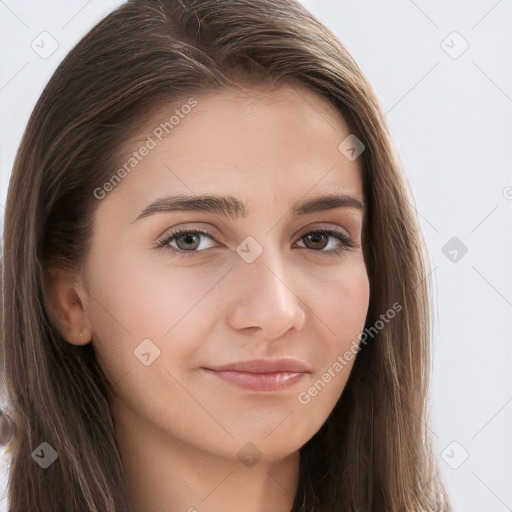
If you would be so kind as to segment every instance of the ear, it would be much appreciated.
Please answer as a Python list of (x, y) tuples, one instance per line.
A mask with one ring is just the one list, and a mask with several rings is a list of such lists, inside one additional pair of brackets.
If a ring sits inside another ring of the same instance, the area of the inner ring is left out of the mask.
[(86, 311), (86, 293), (81, 281), (80, 277), (76, 274), (66, 270), (58, 268), (52, 268), (48, 270), (47, 279), (48, 303), (48, 313), (51, 321), (65, 339), (70, 343), (74, 345), (86, 345), (91, 341), (92, 335), (92, 328), (89, 322)]

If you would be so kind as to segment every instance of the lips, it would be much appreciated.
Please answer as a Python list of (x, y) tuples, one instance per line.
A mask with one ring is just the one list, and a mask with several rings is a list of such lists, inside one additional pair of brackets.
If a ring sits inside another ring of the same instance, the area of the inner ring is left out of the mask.
[(311, 373), (311, 369), (301, 360), (294, 358), (284, 358), (280, 359), (257, 359), (230, 363), (225, 365), (207, 367), (207, 369), (220, 372), (227, 371), (244, 372), (266, 374), (280, 372), (305, 373)]
[(307, 374), (311, 373), (310, 369), (303, 361), (293, 358), (283, 358), (278, 360), (264, 359), (258, 359), (246, 361), (234, 362), (229, 364), (207, 368), (202, 368), (206, 373), (219, 378), (222, 380), (248, 390), (262, 392), (273, 392), (282, 391), (295, 385), (305, 378)]

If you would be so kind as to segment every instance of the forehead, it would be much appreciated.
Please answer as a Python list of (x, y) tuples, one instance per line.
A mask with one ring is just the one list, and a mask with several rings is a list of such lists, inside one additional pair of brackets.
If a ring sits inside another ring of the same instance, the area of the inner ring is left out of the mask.
[[(248, 197), (270, 195), (274, 200), (292, 196), (296, 199), (310, 190), (314, 193), (345, 193), (362, 197), (361, 167), (359, 159), (351, 161), (339, 150), (339, 146), (350, 134), (349, 128), (339, 111), (324, 99), (300, 86), (286, 85), (274, 90), (220, 91), (194, 97), (192, 103), (189, 98), (162, 108), (142, 126), (139, 135), (130, 140), (120, 165), (130, 170), (110, 195), (130, 194), (134, 206), (141, 208), (148, 197), (154, 198), (164, 193), (198, 194), (228, 192), (239, 197)], [(152, 147), (142, 156), (133, 157), (144, 145)]]

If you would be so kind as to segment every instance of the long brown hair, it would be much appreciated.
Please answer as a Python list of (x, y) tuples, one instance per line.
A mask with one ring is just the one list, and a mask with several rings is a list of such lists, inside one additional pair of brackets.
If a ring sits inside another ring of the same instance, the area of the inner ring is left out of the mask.
[[(105, 17), (71, 50), (55, 72), (34, 108), (15, 160), (9, 188), (4, 223), (3, 271), (2, 354), (7, 399), (18, 429), (10, 453), (12, 463), (9, 476), (10, 511), (130, 511), (126, 482), (107, 398), (108, 382), (96, 361), (92, 345), (75, 346), (66, 341), (52, 323), (47, 299), (48, 269), (52, 265), (75, 270), (83, 263), (92, 234), (93, 214), (99, 201), (92, 192), (112, 176), (125, 142), (154, 111), (171, 102), (217, 90), (283, 84), (303, 86), (330, 102), (344, 117), (352, 133), (366, 145), (361, 157), (364, 195), (369, 209), (363, 239), (363, 251), (370, 283), (370, 302), (366, 323), (371, 338), (361, 345), (343, 394), (321, 429), (301, 448), (299, 484), (292, 512), (375, 512), (452, 511), (448, 496), (442, 483), (427, 426), (427, 390), (430, 371), (431, 292), (429, 263), (412, 198), (376, 95), (348, 52), (332, 33), (295, 0), (130, 0)], [(45, 441), (58, 453), (58, 460), (43, 471), (31, 454)], [(395, 302), (402, 308), (381, 330), (374, 327)]]

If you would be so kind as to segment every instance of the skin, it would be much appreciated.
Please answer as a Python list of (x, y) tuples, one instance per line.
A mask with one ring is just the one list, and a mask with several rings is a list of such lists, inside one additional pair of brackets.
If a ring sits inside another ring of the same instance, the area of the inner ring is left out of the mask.
[[(294, 217), (290, 211), (295, 202), (334, 192), (363, 199), (360, 158), (350, 162), (337, 148), (350, 133), (340, 113), (324, 100), (300, 87), (283, 86), (274, 90), (249, 90), (246, 94), (224, 91), (198, 97), (198, 105), (99, 203), (94, 217), (92, 245), (83, 268), (71, 275), (54, 269), (52, 291), (64, 337), (73, 344), (93, 343), (100, 365), (113, 386), (111, 405), (119, 447), (135, 509), (140, 512), (188, 511), (211, 512), (289, 512), (298, 483), (299, 449), (320, 429), (341, 395), (354, 362), (353, 358), (307, 405), (298, 401), (299, 393), (309, 389), (363, 331), (369, 300), (369, 284), (361, 244), (363, 212), (353, 207), (341, 207)], [(304, 360), (312, 370), (297, 383), (281, 391), (263, 392), (246, 390), (205, 372), (200, 368), (256, 358), (278, 359), (289, 355)], [(160, 213), (133, 221), (148, 204), (165, 194), (230, 194), (244, 202), (249, 214), (244, 218), (230, 218), (208, 212), (183, 211)], [(156, 243), (176, 227), (205, 229), (213, 238), (200, 234), (195, 241), (174, 240), (168, 249), (156, 249)], [(320, 228), (330, 228), (350, 237), (356, 246), (334, 255), (326, 252), (344, 244), (331, 235), (314, 243), (304, 236)], [(264, 251), (250, 264), (235, 251), (248, 235), (258, 242)], [(147, 367), (133, 353), (144, 339), (150, 339), (161, 352)], [(146, 136), (175, 108), (162, 110), (142, 131), (130, 150), (137, 150)], [(249, 467), (248, 459), (237, 455), (244, 446), (257, 463)], [(195, 256), (182, 248), (195, 247)]]

